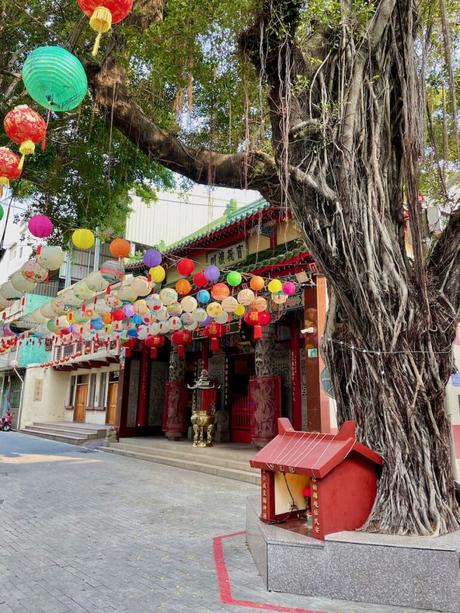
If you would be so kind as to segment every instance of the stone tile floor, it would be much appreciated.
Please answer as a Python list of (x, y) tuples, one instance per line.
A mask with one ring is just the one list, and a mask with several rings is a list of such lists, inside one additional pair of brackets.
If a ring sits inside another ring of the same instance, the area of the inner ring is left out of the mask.
[(244, 530), (245, 496), (259, 492), (257, 486), (73, 446), (15, 433), (0, 433), (0, 613), (60, 613), (89, 611), (106, 613), (190, 612), (227, 611), (231, 613), (254, 611), (278, 611), (286, 613), (306, 613), (310, 610), (331, 613), (401, 613), (410, 610), (312, 598), (266, 592), (241, 535), (224, 540), (224, 552), (235, 604), (225, 604), (220, 596), (213, 553), (213, 537)]

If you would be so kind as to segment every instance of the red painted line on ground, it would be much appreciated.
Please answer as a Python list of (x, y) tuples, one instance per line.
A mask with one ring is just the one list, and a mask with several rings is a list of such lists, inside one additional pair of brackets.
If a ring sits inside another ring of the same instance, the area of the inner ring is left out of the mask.
[(305, 609), (286, 607), (269, 603), (262, 603), (246, 600), (238, 600), (233, 597), (231, 583), (229, 573), (226, 565), (222, 542), (223, 540), (246, 534), (243, 531), (217, 536), (213, 538), (213, 548), (215, 564), (221, 602), (228, 605), (279, 612), (280, 613), (326, 613), (324, 612), (314, 611)]

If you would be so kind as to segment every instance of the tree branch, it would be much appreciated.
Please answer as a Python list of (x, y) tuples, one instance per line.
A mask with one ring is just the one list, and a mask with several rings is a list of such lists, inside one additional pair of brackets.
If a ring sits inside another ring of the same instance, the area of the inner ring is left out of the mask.
[(109, 58), (102, 66), (94, 64), (87, 66), (88, 79), (98, 108), (112, 121), (113, 125), (119, 130), (144, 153), (170, 170), (181, 174), (198, 183), (243, 189), (256, 189), (273, 202), (278, 198), (280, 189), (278, 175), (274, 160), (264, 153), (256, 151), (231, 154), (224, 154), (204, 149), (197, 149), (186, 146), (174, 135), (164, 130), (156, 124), (152, 118), (148, 117), (130, 95), (126, 86), (126, 75), (124, 70), (117, 66), (113, 58)]

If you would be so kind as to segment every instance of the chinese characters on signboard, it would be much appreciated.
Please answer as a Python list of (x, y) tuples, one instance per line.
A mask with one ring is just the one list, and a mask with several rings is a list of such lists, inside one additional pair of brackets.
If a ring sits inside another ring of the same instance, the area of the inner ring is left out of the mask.
[(245, 260), (247, 256), (247, 249), (246, 242), (242, 240), (242, 242), (226, 247), (208, 254), (207, 257), (207, 264), (222, 267), (228, 266)]

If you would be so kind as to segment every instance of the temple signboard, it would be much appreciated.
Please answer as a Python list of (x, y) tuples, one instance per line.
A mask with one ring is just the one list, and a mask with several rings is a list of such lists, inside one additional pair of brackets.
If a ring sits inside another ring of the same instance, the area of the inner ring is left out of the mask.
[(245, 241), (240, 242), (207, 254), (207, 265), (226, 266), (244, 261), (247, 257), (247, 246)]

